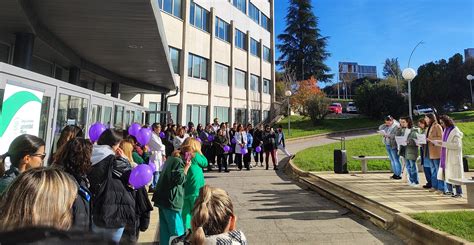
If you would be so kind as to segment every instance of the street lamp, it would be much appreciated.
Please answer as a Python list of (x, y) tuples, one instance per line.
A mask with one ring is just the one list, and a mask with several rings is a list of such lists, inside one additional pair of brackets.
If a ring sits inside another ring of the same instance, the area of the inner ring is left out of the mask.
[(415, 78), (416, 74), (416, 72), (414, 69), (410, 68), (405, 68), (402, 73), (403, 78), (408, 81), (408, 93), (409, 109), (409, 113), (410, 119), (413, 119), (412, 113), (412, 109), (411, 90), (411, 81)]
[(290, 116), (291, 112), (290, 107), (290, 98), (292, 94), (293, 93), (289, 90), (288, 89), (285, 93), (285, 95), (288, 99), (288, 136), (290, 136)]
[(469, 79), (470, 84), (471, 100), (471, 109), (474, 105), (474, 98), (472, 90), (472, 80), (474, 80), (474, 76), (470, 74), (466, 77), (468, 81)]

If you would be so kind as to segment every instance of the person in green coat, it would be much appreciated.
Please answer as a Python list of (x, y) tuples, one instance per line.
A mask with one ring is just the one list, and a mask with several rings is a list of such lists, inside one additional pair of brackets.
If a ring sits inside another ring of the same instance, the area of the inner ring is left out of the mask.
[(202, 154), (201, 149), (201, 143), (193, 138), (189, 138), (184, 141), (182, 147), (183, 151), (192, 152), (193, 156), (189, 170), (186, 176), (186, 180), (184, 184), (184, 203), (182, 211), (182, 217), (183, 223), (185, 230), (190, 229), (191, 225), (192, 212), (195, 202), (199, 195), (200, 190), (205, 184), (203, 169), (208, 166), (208, 162), (206, 157)]
[(417, 187), (419, 183), (418, 173), (416, 163), (418, 156), (418, 152), (419, 150), (415, 140), (417, 139), (417, 135), (419, 132), (417, 128), (413, 128), (413, 121), (408, 117), (402, 117), (400, 121), (401, 128), (397, 134), (397, 136), (403, 136), (407, 138), (406, 146), (400, 145), (400, 151), (399, 155), (405, 158), (406, 166), (410, 186)]
[(155, 206), (159, 208), (159, 222), (160, 244), (168, 244), (170, 237), (184, 234), (183, 222), (181, 217), (184, 201), (184, 184), (186, 181), (186, 176), (191, 165), (192, 153), (181, 150), (177, 150), (166, 160), (164, 168), (160, 176), (152, 198)]

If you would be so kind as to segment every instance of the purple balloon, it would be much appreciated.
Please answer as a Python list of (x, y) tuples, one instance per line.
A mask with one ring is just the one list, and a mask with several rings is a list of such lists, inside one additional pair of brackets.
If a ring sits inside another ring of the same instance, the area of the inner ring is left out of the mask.
[(160, 132), (159, 136), (161, 137), (159, 138), (165, 138), (166, 136), (164, 132)]
[(236, 139), (234, 138), (232, 138), (231, 142), (232, 144), (236, 144)]
[(226, 145), (224, 147), (224, 151), (227, 152), (229, 152), (231, 150), (230, 146)]
[(132, 170), (129, 179), (129, 183), (136, 189), (143, 187), (151, 181), (153, 176), (153, 172), (151, 168), (148, 164), (140, 164)]
[(262, 150), (261, 146), (257, 146), (255, 150), (257, 153), (260, 153)]
[(208, 141), (213, 141), (214, 140), (214, 136), (213, 135), (209, 135), (208, 137)]
[(244, 155), (248, 153), (248, 150), (245, 148), (241, 148), (241, 154)]
[(202, 142), (201, 138), (197, 137), (196, 140), (200, 142), (201, 144)]
[(150, 140), (152, 135), (150, 130), (147, 128), (141, 128), (136, 136), (138, 142), (143, 146), (147, 145)]
[(129, 127), (128, 132), (129, 134), (136, 137), (136, 136), (141, 128), (141, 125), (137, 123), (134, 123)]
[(153, 173), (157, 171), (155, 162), (151, 161), (150, 160), (148, 164)]
[(99, 138), (102, 133), (107, 129), (102, 123), (98, 122), (97, 122), (92, 125), (91, 126), (89, 130), (89, 137), (92, 142), (96, 142)]

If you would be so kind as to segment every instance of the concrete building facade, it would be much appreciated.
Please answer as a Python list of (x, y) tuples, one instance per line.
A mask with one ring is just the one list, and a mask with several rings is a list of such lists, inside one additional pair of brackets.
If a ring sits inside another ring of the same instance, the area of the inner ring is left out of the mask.
[[(131, 102), (139, 102), (150, 110), (149, 124), (160, 120), (160, 111), (171, 111), (171, 118), (174, 123), (186, 124), (190, 121), (203, 124), (210, 122), (217, 117), (220, 122), (258, 123), (267, 118), (270, 113), (271, 105), (274, 100), (275, 67), (274, 58), (274, 0), (158, 0), (160, 9), (171, 61), (178, 86), (175, 97), (171, 92), (165, 103), (160, 103), (165, 100), (165, 96), (158, 94), (144, 94), (135, 96)], [(167, 108), (163, 108), (163, 104), (167, 104)]]

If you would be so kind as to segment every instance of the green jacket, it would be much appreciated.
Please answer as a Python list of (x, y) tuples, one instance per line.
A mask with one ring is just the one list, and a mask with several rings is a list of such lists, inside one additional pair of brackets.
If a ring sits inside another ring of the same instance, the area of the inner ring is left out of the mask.
[(415, 141), (417, 138), (418, 129), (414, 128), (410, 129), (406, 129), (402, 128), (398, 131), (397, 136), (402, 136), (405, 134), (405, 130), (410, 130), (410, 132), (407, 139), (408, 140), (407, 145), (408, 146), (400, 146), (400, 148), (399, 155), (404, 157), (405, 159), (410, 160), (416, 160), (418, 157), (419, 149)]
[(204, 176), (202, 168), (204, 168), (208, 166), (208, 162), (206, 158), (201, 154), (197, 152), (191, 161), (191, 165), (187, 173), (186, 180), (184, 184), (185, 196), (185, 198), (192, 196), (199, 196), (199, 191), (205, 184)]
[(165, 166), (160, 176), (158, 181), (157, 186), (153, 195), (152, 200), (155, 206), (165, 208), (171, 209), (175, 211), (181, 211), (183, 206), (184, 196), (184, 184), (186, 180), (186, 176), (184, 172), (184, 168), (185, 164), (181, 158), (175, 157), (170, 156), (165, 163)]

